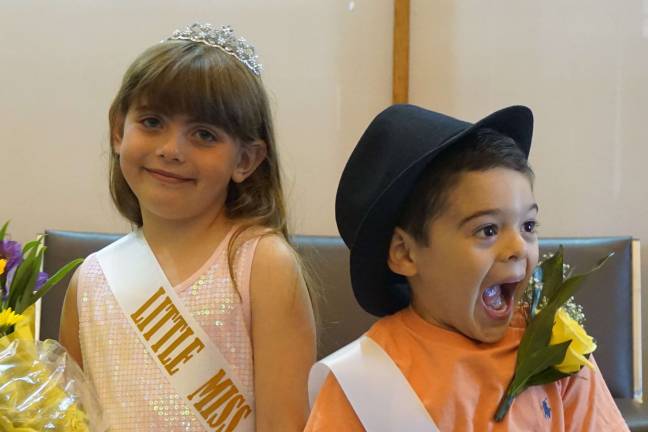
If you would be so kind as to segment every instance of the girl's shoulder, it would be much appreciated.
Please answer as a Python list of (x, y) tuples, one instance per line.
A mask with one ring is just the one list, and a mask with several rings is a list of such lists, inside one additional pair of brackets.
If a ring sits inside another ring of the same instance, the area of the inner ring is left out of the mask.
[(282, 235), (271, 229), (260, 226), (244, 227), (234, 234), (231, 246), (235, 250), (249, 243), (256, 243), (254, 258), (254, 265), (266, 266), (267, 265), (296, 265), (299, 261), (295, 250)]
[(282, 297), (286, 299), (293, 298), (299, 292), (305, 289), (305, 281), (300, 258), (295, 250), (281, 234), (263, 228), (256, 231), (255, 235), (249, 234), (251, 239), (257, 242), (251, 268), (251, 287), (253, 301), (256, 295), (257, 300), (263, 299), (267, 295), (274, 297), (273, 301)]
[(75, 270), (75, 276), (80, 284), (83, 284), (87, 283), (87, 279), (102, 274), (102, 270), (97, 257), (97, 252), (93, 252), (86, 257), (79, 267)]

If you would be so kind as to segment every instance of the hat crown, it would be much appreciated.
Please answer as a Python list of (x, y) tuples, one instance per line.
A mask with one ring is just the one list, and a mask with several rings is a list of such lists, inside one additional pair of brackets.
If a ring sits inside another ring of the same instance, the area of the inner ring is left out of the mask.
[[(367, 211), (389, 185), (411, 165), (421, 157), (441, 148), (441, 144), (473, 125), (466, 122), (412, 105), (393, 105), (382, 112), (372, 121), (362, 136), (349, 159), (341, 177), (336, 198), (336, 217), (340, 233), (347, 246), (352, 247), (358, 230)], [(406, 195), (410, 191), (401, 191)]]
[(369, 125), (353, 151), (342, 173), (336, 196), (336, 220), (340, 235), (350, 250), (350, 267), (352, 286), (358, 303), (369, 313), (380, 316), (392, 313), (407, 305), (409, 301), (409, 290), (402, 290), (402, 279), (391, 273), (386, 264), (387, 254), (393, 231), (406, 200), (423, 172), (440, 151), (458, 141), (468, 134), (481, 128), (490, 128), (512, 138), (523, 152), (528, 156), (533, 128), (533, 115), (527, 107), (515, 106), (502, 109), (473, 124), (442, 114), (411, 105), (394, 105), (381, 112)]

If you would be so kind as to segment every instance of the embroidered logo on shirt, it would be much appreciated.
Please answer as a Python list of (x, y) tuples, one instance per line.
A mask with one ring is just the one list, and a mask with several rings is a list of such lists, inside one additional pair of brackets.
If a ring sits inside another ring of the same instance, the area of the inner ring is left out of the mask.
[(548, 402), (547, 398), (545, 398), (542, 402), (542, 407), (545, 419), (550, 419), (551, 417), (551, 409)]

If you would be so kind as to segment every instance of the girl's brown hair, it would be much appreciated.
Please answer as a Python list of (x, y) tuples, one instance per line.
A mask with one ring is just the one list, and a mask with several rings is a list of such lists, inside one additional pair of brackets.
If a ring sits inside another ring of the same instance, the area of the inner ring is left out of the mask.
[(280, 170), (269, 103), (262, 81), (235, 57), (217, 48), (190, 41), (165, 41), (149, 48), (138, 57), (126, 71), (120, 88), (110, 108), (109, 117), (111, 152), (110, 150), (110, 190), (113, 201), (122, 215), (140, 228), (143, 223), (139, 202), (123, 176), (113, 142), (123, 135), (124, 120), (129, 109), (135, 104), (142, 104), (165, 115), (186, 114), (198, 121), (216, 125), (233, 137), (240, 145), (245, 146), (257, 140), (265, 142), (267, 149), (266, 158), (246, 180), (240, 183), (230, 181), (225, 206), (225, 216), (240, 223), (229, 243), (228, 250), (230, 274), (235, 283), (233, 268), (236, 240), (246, 229), (255, 226), (264, 227), (266, 233), (277, 233), (289, 243), (285, 206), (280, 177)]

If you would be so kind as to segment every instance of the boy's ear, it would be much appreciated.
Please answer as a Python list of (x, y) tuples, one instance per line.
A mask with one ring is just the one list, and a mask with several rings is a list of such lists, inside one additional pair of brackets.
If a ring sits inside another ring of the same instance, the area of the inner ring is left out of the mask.
[(236, 167), (232, 175), (232, 180), (237, 183), (243, 182), (246, 178), (250, 176), (263, 161), (266, 157), (267, 153), (267, 144), (262, 140), (256, 140), (251, 143), (247, 143), (241, 146), (241, 151), (239, 155), (239, 159)]
[(399, 227), (395, 227), (389, 247), (387, 263), (391, 271), (397, 274), (407, 277), (411, 277), (417, 274), (417, 267), (413, 252), (413, 248), (415, 240), (409, 234)]

